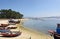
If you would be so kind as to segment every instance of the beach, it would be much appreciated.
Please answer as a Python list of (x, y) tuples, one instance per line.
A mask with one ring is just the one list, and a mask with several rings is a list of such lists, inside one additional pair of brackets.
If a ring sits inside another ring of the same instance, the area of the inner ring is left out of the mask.
[[(27, 29), (29, 28), (24, 28), (23, 25), (19, 24), (16, 24), (17, 27), (19, 27), (15, 30), (19, 30), (21, 33), (22, 34), (16, 37), (0, 37), (0, 39), (53, 39), (53, 37), (49, 35), (47, 35), (41, 32), (37, 32), (33, 30)], [(14, 31), (14, 30), (15, 29), (11, 30)], [(20, 21), (22, 21), (21, 19)], [(4, 22), (5, 24), (5, 21)], [(8, 23), (8, 22), (7, 21), (7, 23)]]

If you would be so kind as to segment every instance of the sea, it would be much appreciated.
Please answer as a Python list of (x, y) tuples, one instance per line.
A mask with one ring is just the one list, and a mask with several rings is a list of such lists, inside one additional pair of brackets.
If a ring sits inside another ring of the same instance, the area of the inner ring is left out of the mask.
[(52, 30), (56, 31), (57, 25), (58, 24), (60, 24), (60, 19), (58, 18), (45, 18), (41, 19), (30, 19), (23, 22), (24, 27), (34, 30), (40, 32), (44, 32), (42, 33), (48, 34), (49, 33), (48, 30)]

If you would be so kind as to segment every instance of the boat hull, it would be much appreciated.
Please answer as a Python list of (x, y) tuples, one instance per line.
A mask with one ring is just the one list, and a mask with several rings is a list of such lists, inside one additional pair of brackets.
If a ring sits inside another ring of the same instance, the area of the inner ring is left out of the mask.
[(14, 34), (12, 33), (7, 34), (9, 33), (3, 33), (0, 35), (3, 35), (3, 37), (15, 37), (21, 35), (21, 32), (19, 32)]

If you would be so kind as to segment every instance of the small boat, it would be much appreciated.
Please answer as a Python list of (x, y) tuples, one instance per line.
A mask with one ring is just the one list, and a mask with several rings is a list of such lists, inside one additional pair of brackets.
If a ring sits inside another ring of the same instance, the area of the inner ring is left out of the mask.
[(49, 33), (52, 37), (54, 35), (55, 31), (51, 30), (48, 30)]
[(16, 23), (11, 23), (10, 21), (9, 25), (16, 25)]
[(6, 29), (0, 29), (0, 33), (10, 32), (10, 30)]
[(0, 34), (4, 37), (15, 37), (21, 35), (21, 32), (19, 32), (13, 31), (15, 32), (10, 32), (2, 33)]
[(47, 31), (50, 33), (50, 35), (54, 37), (54, 39), (60, 39), (60, 24), (57, 24), (57, 26), (56, 31), (50, 30)]
[(54, 33), (56, 32), (52, 30), (48, 30), (49, 33)]
[(18, 27), (8, 27), (8, 29), (16, 29)]
[(0, 27), (6, 27), (10, 24), (1, 24)]
[(16, 23), (16, 24), (21, 22), (18, 20), (17, 21), (13, 20), (9, 20), (9, 23)]
[(7, 26), (7, 29), (16, 29), (18, 27), (15, 25), (11, 25)]

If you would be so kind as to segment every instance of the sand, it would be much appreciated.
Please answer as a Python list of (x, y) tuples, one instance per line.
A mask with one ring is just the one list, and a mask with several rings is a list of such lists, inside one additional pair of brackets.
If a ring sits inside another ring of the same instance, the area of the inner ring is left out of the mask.
[[(16, 25), (18, 28), (14, 30), (13, 28), (12, 31), (17, 31), (15, 30), (22, 32), (21, 35), (20, 35), (17, 37), (0, 37), (0, 39), (52, 39), (54, 38), (49, 35), (47, 35), (41, 32), (37, 32), (33, 30), (28, 29), (23, 27), (24, 26), (20, 24), (16, 24)], [(19, 26), (20, 26), (20, 27), (19, 28)]]

